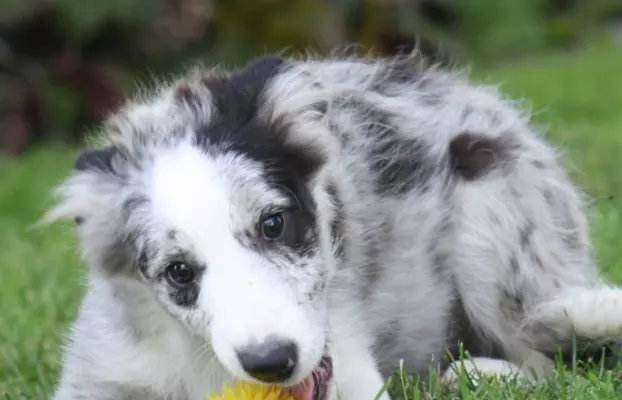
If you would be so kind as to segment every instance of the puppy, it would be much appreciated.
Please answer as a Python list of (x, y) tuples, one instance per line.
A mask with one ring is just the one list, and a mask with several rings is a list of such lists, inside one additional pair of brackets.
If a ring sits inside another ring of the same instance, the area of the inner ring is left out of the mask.
[(291, 59), (265, 56), (236, 71), (194, 70), (174, 82), (161, 84), (126, 104), (102, 126), (101, 144), (79, 154), (72, 175), (57, 189), (58, 201), (45, 220), (75, 219), (82, 256), (89, 268), (85, 297), (69, 338), (55, 400), (98, 400), (143, 399), (198, 400), (235, 378), (287, 387), (300, 400), (372, 400), (401, 360), (406, 371), (424, 376), (435, 367), (451, 378), (449, 358), (461, 343), (485, 373), (516, 373), (538, 377), (552, 371), (554, 353), (571, 349), (573, 338), (595, 346), (620, 337), (622, 330), (622, 293), (602, 280), (593, 261), (583, 200), (567, 176), (553, 148), (542, 139), (525, 114), (493, 88), (475, 85), (460, 75), (428, 67), (415, 56), (379, 59), (335, 56), (328, 58)]

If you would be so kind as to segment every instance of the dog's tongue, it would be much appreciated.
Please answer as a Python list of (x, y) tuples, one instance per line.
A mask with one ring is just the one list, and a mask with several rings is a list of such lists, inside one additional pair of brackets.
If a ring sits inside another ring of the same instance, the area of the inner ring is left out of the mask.
[(316, 388), (316, 383), (314, 379), (310, 377), (304, 380), (300, 383), (293, 387), (289, 388), (288, 391), (295, 400), (315, 400), (314, 396)]
[(314, 375), (304, 380), (295, 386), (288, 389), (288, 391), (295, 400), (324, 400), (326, 396), (332, 375), (331, 366), (324, 363), (322, 363), (323, 365), (317, 368), (312, 375)]

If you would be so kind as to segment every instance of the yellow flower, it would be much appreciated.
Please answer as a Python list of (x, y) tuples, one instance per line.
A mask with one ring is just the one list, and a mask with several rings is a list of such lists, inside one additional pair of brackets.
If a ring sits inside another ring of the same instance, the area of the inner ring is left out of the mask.
[(216, 393), (208, 396), (207, 400), (294, 400), (292, 396), (281, 390), (281, 388), (274, 386), (269, 387), (259, 384), (244, 382), (237, 382), (232, 386), (224, 385), (220, 394)]

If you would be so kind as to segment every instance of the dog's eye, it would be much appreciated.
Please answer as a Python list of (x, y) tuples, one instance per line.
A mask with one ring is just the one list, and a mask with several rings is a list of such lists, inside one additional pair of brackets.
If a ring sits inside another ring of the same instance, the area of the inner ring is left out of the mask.
[(284, 231), (285, 225), (285, 219), (283, 214), (277, 213), (278, 214), (273, 214), (266, 217), (261, 221), (261, 229), (263, 237), (268, 240), (274, 240), (280, 237)]
[(168, 265), (165, 270), (166, 276), (167, 281), (173, 286), (184, 286), (193, 281), (195, 274), (193, 269), (188, 265), (184, 263), (180, 262), (176, 262)]

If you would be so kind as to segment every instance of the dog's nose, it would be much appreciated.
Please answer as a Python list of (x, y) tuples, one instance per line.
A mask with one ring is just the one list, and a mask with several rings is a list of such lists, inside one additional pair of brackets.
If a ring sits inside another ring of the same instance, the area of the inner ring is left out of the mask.
[(295, 369), (298, 359), (298, 347), (293, 341), (275, 338), (268, 338), (265, 342), (250, 344), (237, 351), (237, 355), (243, 369), (252, 377), (266, 383), (274, 383), (284, 381), (291, 377)]

